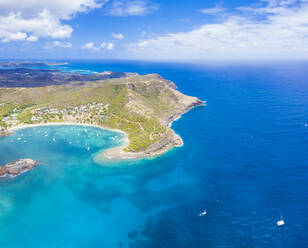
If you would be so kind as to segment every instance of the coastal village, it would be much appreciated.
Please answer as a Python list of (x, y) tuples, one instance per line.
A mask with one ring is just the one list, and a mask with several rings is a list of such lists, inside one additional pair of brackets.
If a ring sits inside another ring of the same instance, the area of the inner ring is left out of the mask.
[(38, 124), (52, 122), (68, 122), (85, 123), (97, 125), (101, 124), (104, 120), (108, 118), (108, 110), (109, 104), (97, 103), (98, 102), (93, 102), (84, 105), (74, 106), (63, 108), (50, 107), (48, 106), (35, 107), (29, 110), (28, 108), (26, 114), (23, 109), (14, 108), (10, 114), (2, 118), (2, 128), (9, 128), (24, 124)]

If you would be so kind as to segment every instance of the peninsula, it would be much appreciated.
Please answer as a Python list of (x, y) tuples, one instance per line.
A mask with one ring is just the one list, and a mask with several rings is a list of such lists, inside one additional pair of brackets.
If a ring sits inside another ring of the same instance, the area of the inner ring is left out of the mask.
[(8, 135), (11, 129), (31, 124), (69, 123), (94, 125), (102, 127), (120, 130), (126, 133), (127, 141), (124, 146), (111, 149), (102, 154), (105, 158), (114, 159), (135, 158), (153, 156), (161, 154), (176, 146), (181, 146), (184, 142), (170, 127), (173, 121), (194, 107), (203, 105), (202, 101), (195, 97), (185, 95), (178, 91), (174, 83), (163, 78), (157, 74), (140, 75), (135, 73), (111, 72), (106, 72), (90, 75), (83, 75), (75, 73), (65, 73), (54, 70), (14, 69), (10, 70), (0, 70), (0, 135)]
[(20, 159), (16, 161), (9, 163), (3, 166), (0, 166), (0, 177), (15, 177), (27, 171), (31, 170), (36, 166), (38, 165), (38, 161), (26, 158), (27, 159)]

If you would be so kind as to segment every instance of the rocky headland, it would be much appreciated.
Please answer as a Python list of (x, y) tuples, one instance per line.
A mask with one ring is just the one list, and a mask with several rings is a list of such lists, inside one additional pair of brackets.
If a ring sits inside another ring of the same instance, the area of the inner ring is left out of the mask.
[(94, 74), (80, 75), (71, 73), (47, 70), (21, 69), (13, 70), (0, 70), (0, 125), (7, 128), (0, 130), (0, 136), (8, 135), (10, 130), (18, 127), (51, 123), (62, 123), (87, 124), (119, 130), (125, 133), (126, 139), (122, 146), (103, 152), (101, 156), (108, 159), (120, 159), (150, 157), (162, 154), (174, 147), (183, 146), (183, 141), (171, 128), (172, 122), (188, 111), (195, 107), (204, 105), (204, 102), (196, 97), (186, 95), (180, 92), (175, 84), (157, 74), (140, 75), (135, 73), (102, 72)]

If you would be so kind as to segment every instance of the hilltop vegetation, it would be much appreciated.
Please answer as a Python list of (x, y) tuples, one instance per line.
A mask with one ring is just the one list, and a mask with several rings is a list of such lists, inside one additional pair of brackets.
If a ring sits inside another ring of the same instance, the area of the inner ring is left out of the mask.
[(7, 128), (23, 124), (30, 124), (52, 122), (70, 122), (94, 124), (106, 127), (119, 129), (124, 131), (128, 134), (129, 142), (129, 146), (124, 149), (128, 152), (136, 152), (149, 151), (163, 147), (171, 147), (178, 143), (178, 138), (168, 126), (168, 123), (194, 106), (203, 104), (197, 98), (186, 96), (175, 89), (175, 85), (171, 82), (166, 80), (155, 74), (142, 76), (138, 75), (128, 77), (100, 80), (85, 82), (74, 81), (66, 84), (41, 87), (13, 88), (0, 88), (0, 126)]

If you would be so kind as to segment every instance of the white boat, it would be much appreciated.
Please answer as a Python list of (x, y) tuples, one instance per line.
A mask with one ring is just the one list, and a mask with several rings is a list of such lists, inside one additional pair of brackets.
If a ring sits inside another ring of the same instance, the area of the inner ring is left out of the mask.
[(277, 226), (281, 226), (285, 224), (284, 220), (282, 218), (281, 216), (281, 218), (278, 222), (277, 220)]
[(18, 139), (17, 137), (17, 140), (21, 140), (20, 136)]
[(52, 139), (55, 143), (56, 139), (55, 138)]
[(88, 145), (87, 151), (90, 151), (90, 147)]
[(203, 216), (207, 214), (207, 212), (208, 211), (204, 210), (199, 214), (199, 216)]
[(72, 141), (69, 141), (70, 146), (72, 143)]

